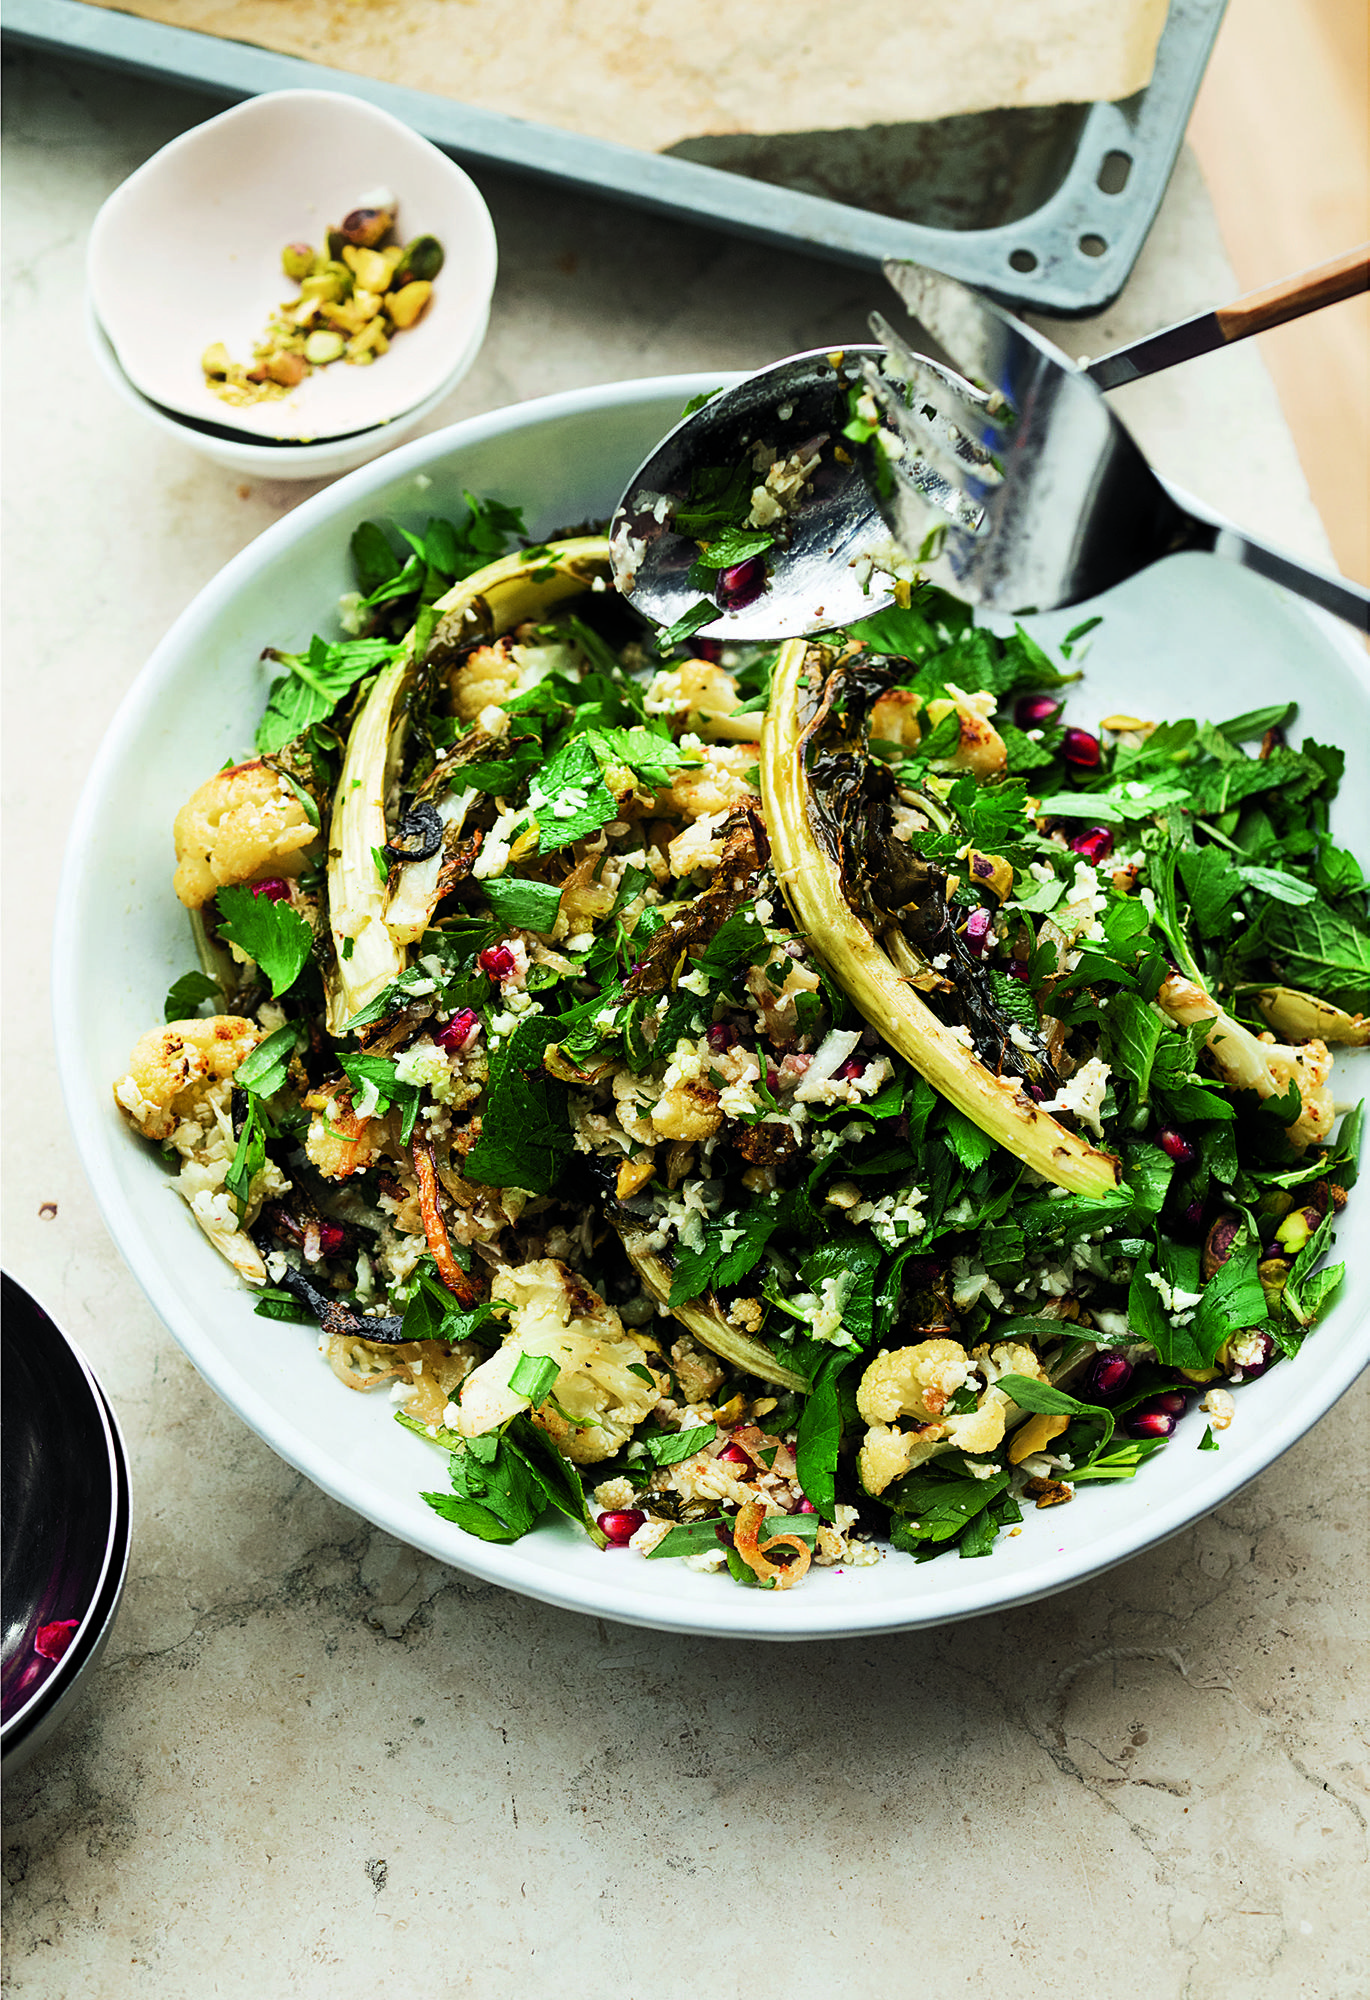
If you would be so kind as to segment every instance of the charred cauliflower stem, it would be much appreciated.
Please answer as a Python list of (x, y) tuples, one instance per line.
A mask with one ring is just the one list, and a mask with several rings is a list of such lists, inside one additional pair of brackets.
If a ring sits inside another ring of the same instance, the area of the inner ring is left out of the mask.
[(192, 913), (203, 968), (181, 978), (114, 1091), (122, 1114), (165, 1154), (196, 1220), (277, 1320), (312, 1322), (338, 1381), (391, 1398), (398, 1420), (445, 1452), (451, 1478), (431, 1506), (472, 1535), (512, 1542), (557, 1509), (598, 1541), (776, 1590), (897, 1551), (980, 1557), (1035, 1504), (1069, 1502), (1080, 1483), (1131, 1478), (1203, 1396), (1188, 1437), (1206, 1450), (1234, 1417), (1230, 1386), (1294, 1352), (1336, 1292), (1343, 1268), (1325, 1261), (1356, 1170), (1361, 1113), (1333, 1109), (1331, 1048), (1365, 1046), (1370, 956), (1365, 879), (1327, 831), (1341, 753), (1287, 736), (1293, 705), (1216, 723), (1110, 716), (1091, 732), (1062, 718), (1075, 633), (1057, 665), (1023, 632), (997, 639), (932, 590), (817, 644), (659, 650), (609, 585), (608, 546), (593, 535), (527, 548), (512, 509), (475, 502), (469, 518), (397, 540), (375, 523), (358, 531), (346, 638), (283, 654), (251, 758), (202, 782), (175, 820), (176, 891)]

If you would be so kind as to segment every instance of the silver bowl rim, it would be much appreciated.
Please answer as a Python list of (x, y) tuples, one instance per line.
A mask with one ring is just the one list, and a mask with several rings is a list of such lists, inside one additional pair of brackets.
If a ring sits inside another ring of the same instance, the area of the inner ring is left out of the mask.
[[(65, 1653), (19, 1708), (0, 1723), (0, 1749), (7, 1757), (79, 1675), (117, 1609), (127, 1571), (132, 1542), (131, 1485), (126, 1445), (111, 1403), (83, 1351), (33, 1291), (7, 1269), (3, 1276), (29, 1301), (48, 1328), (70, 1353), (87, 1387), (105, 1448), (111, 1504), (106, 1530), (106, 1543), (94, 1590)], [(121, 1492), (126, 1501), (126, 1519), (120, 1534)], [(111, 1573), (118, 1570), (112, 1595), (110, 1589)]]

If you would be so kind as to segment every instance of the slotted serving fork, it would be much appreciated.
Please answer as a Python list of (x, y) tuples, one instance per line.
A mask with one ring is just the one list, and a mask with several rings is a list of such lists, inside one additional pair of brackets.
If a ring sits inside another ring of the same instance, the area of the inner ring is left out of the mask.
[(887, 356), (860, 360), (861, 375), (896, 440), (896, 456), (874, 446), (882, 510), (898, 543), (960, 597), (986, 609), (1044, 611), (1090, 599), (1170, 553), (1199, 549), (1254, 570), (1365, 630), (1370, 627), (1370, 591), (1312, 568), (1180, 496), (1154, 472), (1088, 373), (1026, 325), (957, 281), (917, 265), (890, 261), (883, 269), (908, 311), (955, 364), (959, 374), (921, 354), (878, 313), (870, 323)]

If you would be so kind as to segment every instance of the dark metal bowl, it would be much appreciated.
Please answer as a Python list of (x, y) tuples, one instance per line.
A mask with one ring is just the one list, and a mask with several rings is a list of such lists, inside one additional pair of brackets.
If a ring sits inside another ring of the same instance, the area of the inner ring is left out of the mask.
[(10, 1776), (48, 1739), (75, 1700), (107, 1638), (122, 1594), (130, 1544), (130, 1490), (125, 1447), (105, 1396), (80, 1352), (16, 1281), (0, 1273), (6, 1412), (0, 1463), (0, 1496), (3, 1502), (3, 1615), (0, 1621), (0, 1748), (5, 1776)]

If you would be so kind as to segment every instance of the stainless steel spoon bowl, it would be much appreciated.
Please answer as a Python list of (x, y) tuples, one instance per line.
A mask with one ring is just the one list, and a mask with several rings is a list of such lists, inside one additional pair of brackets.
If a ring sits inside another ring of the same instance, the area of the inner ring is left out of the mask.
[(825, 444), (807, 496), (786, 523), (762, 593), (740, 608), (724, 611), (698, 630), (707, 638), (745, 640), (797, 637), (851, 623), (891, 602), (888, 577), (872, 579), (866, 554), (890, 538), (876, 498), (841, 434), (849, 419), (849, 391), (863, 386), (859, 363), (880, 360), (883, 348), (859, 345), (845, 350), (818, 350), (788, 358), (721, 391), (672, 430), (631, 479), (611, 525), (617, 579), (639, 611), (668, 627), (712, 593), (689, 575), (700, 553), (698, 538), (675, 528), (676, 515), (687, 506), (699, 469), (740, 466), (758, 445), (784, 456), (821, 438)]

